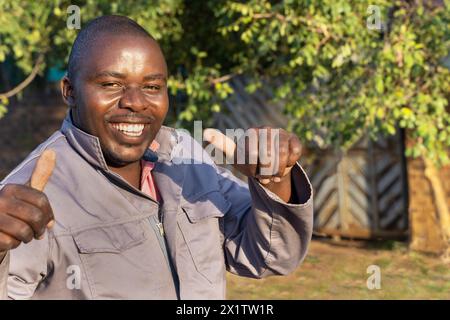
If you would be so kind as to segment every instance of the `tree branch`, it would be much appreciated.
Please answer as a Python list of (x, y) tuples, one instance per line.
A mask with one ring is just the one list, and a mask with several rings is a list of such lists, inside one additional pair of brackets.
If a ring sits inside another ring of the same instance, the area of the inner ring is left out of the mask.
[(38, 72), (40, 67), (44, 61), (44, 53), (40, 53), (33, 68), (31, 72), (26, 79), (14, 88), (11, 90), (4, 93), (0, 93), (0, 99), (8, 98), (14, 96), (25, 88), (33, 81), (36, 76)]
[(286, 20), (286, 17), (283, 15), (279, 13), (258, 13), (251, 16), (255, 19), (265, 19), (275, 17), (279, 20), (283, 22), (287, 21)]
[(225, 82), (229, 80), (238, 75), (239, 74), (228, 74), (214, 79), (210, 79), (210, 84), (215, 85), (216, 83), (220, 83)]
[[(308, 26), (316, 27), (315, 31), (324, 35), (325, 36), (322, 40), (318, 47), (319, 48), (326, 42), (330, 39), (335, 37), (329, 33), (327, 25), (318, 23), (312, 19), (301, 17), (296, 16), (295, 19)], [(283, 15), (277, 12), (270, 13), (258, 13), (253, 15), (252, 18), (256, 20), (263, 19), (268, 19), (275, 18), (281, 22), (284, 23), (292, 21), (293, 17)]]

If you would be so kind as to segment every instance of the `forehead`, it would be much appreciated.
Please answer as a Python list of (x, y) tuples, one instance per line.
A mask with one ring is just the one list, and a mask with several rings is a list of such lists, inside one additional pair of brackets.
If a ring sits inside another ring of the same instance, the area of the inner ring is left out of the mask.
[(83, 58), (80, 64), (81, 72), (88, 75), (107, 70), (129, 74), (150, 73), (158, 73), (167, 74), (167, 69), (164, 56), (158, 44), (154, 40), (149, 37), (138, 35), (116, 35), (109, 33), (102, 33), (92, 41), (84, 49)]

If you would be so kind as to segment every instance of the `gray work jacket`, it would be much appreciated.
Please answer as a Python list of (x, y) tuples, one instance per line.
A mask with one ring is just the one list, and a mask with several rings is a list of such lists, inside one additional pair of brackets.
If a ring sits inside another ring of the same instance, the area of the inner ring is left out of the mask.
[(160, 145), (157, 162), (152, 172), (162, 199), (160, 203), (130, 185), (118, 175), (109, 170), (103, 156), (98, 138), (88, 134), (75, 127), (68, 116), (59, 130), (37, 148), (0, 183), (0, 188), (9, 183), (24, 184), (29, 180), (37, 158), (47, 147), (55, 150), (57, 157), (56, 167), (44, 190), (54, 211), (56, 226), (45, 234), (44, 240), (34, 240), (10, 251), (0, 265), (0, 297), (16, 299), (224, 299), (226, 287), (225, 270), (245, 277), (260, 278), (272, 275), (285, 275), (296, 269), (304, 258), (311, 238), (313, 225), (312, 188), (302, 168), (297, 164), (293, 169), (295, 185), (301, 204), (287, 204), (250, 177), (248, 185), (236, 178), (228, 171), (216, 166), (200, 145), (185, 132), (162, 126), (156, 138)]

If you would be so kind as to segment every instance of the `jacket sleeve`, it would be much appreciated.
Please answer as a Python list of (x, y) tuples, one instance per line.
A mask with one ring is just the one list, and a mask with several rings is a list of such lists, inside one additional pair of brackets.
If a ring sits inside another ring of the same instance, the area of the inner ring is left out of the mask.
[(228, 170), (219, 169), (221, 190), (224, 196), (231, 204), (231, 208), (222, 219), (221, 223), (224, 240), (225, 259), (228, 271), (238, 275), (255, 278), (261, 278), (273, 275), (285, 275), (294, 271), (304, 259), (312, 236), (313, 222), (313, 189), (304, 171), (298, 163), (292, 170), (293, 192), (296, 192), (300, 203), (296, 204), (286, 203), (273, 193), (264, 187), (255, 178), (250, 178), (247, 185), (233, 176)]
[(34, 240), (27, 244), (22, 244), (17, 248), (9, 251), (9, 266), (7, 261), (4, 266), (0, 267), (2, 273), (0, 282), (1, 290), (8, 299), (20, 300), (32, 298), (37, 288), (48, 275), (48, 267), (47, 263), (48, 257), (48, 245), (49, 241), (48, 232), (46, 232), (43, 240)]
[(7, 298), (7, 284), (9, 265), (9, 252), (8, 252), (0, 264), (0, 300), (6, 300)]

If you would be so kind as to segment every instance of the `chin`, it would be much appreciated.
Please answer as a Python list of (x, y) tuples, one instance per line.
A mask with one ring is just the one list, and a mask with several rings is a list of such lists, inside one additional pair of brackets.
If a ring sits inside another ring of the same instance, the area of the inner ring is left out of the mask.
[(142, 158), (145, 151), (145, 149), (138, 148), (140, 149), (136, 150), (125, 150), (121, 152), (109, 150), (105, 151), (103, 151), (105, 158), (108, 164), (114, 166), (119, 167), (127, 165), (138, 161)]

